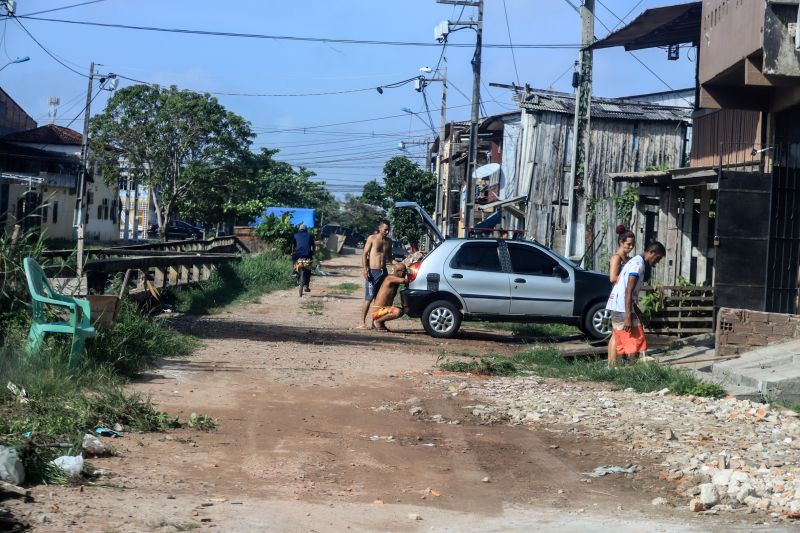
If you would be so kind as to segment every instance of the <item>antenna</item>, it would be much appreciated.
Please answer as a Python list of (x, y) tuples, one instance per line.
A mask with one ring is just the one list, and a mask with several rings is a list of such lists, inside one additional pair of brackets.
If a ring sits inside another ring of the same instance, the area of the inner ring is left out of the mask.
[(48, 115), (50, 120), (50, 124), (54, 124), (56, 120), (58, 109), (59, 104), (60, 106), (60, 98), (57, 96), (50, 96), (48, 99), (49, 110)]

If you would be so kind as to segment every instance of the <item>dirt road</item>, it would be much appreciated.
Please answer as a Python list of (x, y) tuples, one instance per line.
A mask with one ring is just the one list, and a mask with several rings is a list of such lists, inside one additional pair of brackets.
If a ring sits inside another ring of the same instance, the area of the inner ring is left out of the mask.
[[(356, 323), (361, 290), (345, 295), (331, 287), (346, 282), (359, 283), (356, 256), (346, 256), (330, 261), (325, 267), (338, 275), (313, 278), (311, 293), (300, 300), (294, 291), (278, 292), (212, 317), (176, 317), (175, 326), (203, 338), (204, 346), (193, 358), (168, 361), (133, 385), (133, 389), (150, 396), (159, 408), (174, 414), (207, 413), (217, 419), (220, 428), (210, 432), (183, 430), (162, 434), (130, 434), (114, 441), (120, 456), (90, 461), (94, 467), (112, 471), (101, 486), (36, 488), (37, 504), (21, 506), (39, 531), (175, 531), (215, 527), (217, 531), (526, 531), (676, 531), (740, 530), (722, 517), (690, 515), (686, 510), (651, 506), (653, 497), (671, 495), (657, 478), (657, 468), (645, 464), (642, 473), (588, 480), (584, 473), (602, 464), (626, 464), (629, 458), (616, 456), (613, 443), (576, 438), (567, 432), (534, 431), (522, 426), (482, 425), (464, 408), (470, 401), (458, 393), (463, 376), (455, 376), (449, 389), (431, 385), (437, 357), (443, 352), (511, 352), (520, 348), (520, 340), (505, 333), (494, 333), (468, 327), (459, 339), (445, 343), (426, 337), (417, 321), (403, 320), (392, 323), (394, 334), (349, 330)], [(411, 415), (412, 407), (421, 407), (423, 414)], [(741, 530), (759, 529), (751, 523)]]

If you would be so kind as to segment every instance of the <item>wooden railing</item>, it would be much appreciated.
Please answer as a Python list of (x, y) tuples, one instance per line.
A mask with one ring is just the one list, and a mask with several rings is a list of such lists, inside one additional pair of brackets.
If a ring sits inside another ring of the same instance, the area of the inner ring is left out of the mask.
[(715, 327), (714, 288), (703, 286), (663, 286), (648, 289), (648, 292), (655, 292), (661, 300), (661, 311), (651, 318), (650, 330), (658, 334), (683, 336), (714, 332)]
[(219, 265), (239, 260), (241, 256), (237, 254), (187, 254), (183, 255), (166, 255), (97, 259), (89, 261), (86, 265), (86, 271), (89, 289), (101, 293), (110, 278), (118, 275), (122, 276), (123, 284), (132, 297), (152, 295), (156, 296), (162, 289), (180, 286), (207, 280)]
[[(157, 255), (174, 255), (182, 253), (190, 253), (203, 252), (215, 254), (220, 253), (250, 253), (249, 249), (241, 240), (234, 236), (227, 236), (204, 240), (190, 240), (146, 243), (134, 245), (129, 245), (87, 250), (88, 257), (107, 257)], [(74, 255), (74, 250), (52, 250), (43, 252), (44, 257), (66, 259)]]

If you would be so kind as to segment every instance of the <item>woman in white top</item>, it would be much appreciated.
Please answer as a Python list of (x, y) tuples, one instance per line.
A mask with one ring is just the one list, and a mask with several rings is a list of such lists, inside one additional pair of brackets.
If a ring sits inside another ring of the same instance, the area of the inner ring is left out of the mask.
[[(635, 247), (635, 234), (627, 229), (621, 224), (615, 229), (618, 236), (618, 249), (610, 258), (609, 278), (612, 285), (616, 283), (623, 268), (629, 259), (631, 253)], [(608, 363), (611, 367), (616, 364), (617, 355), (615, 339), (613, 333), (609, 339), (608, 350)]]

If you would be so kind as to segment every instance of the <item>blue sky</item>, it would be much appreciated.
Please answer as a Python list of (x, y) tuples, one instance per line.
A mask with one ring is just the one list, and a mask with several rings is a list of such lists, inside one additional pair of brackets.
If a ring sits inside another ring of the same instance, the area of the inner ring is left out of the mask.
[[(436, 66), (442, 48), (312, 43), (160, 33), (82, 26), (30, 20), (21, 20), (34, 37), (71, 67), (86, 73), (91, 60), (102, 64), (101, 72), (115, 72), (137, 79), (199, 91), (258, 94), (309, 93), (369, 88), (416, 76), (420, 66)], [(217, 96), (225, 106), (246, 118), (259, 134), (254, 147), (281, 148), (280, 158), (295, 164), (305, 163), (338, 194), (359, 191), (362, 183), (380, 176), (384, 160), (398, 153), (397, 142), (431, 137), (422, 97), (408, 85), (400, 88), (316, 97), (275, 97)], [(421, 42), (434, 43), (433, 28), (439, 21), (457, 16), (460, 9), (430, 0), (226, 0), (107, 0), (40, 16), (62, 19), (243, 33)], [(47, 123), (48, 96), (60, 96), (58, 124), (67, 125), (83, 108), (87, 81), (47, 56), (14, 21), (0, 22), (4, 38), (0, 58), (29, 55), (31, 62), (9, 66), (0, 73), (0, 85), (41, 124)], [(565, 0), (504, 0), (509, 23), (507, 28), (503, 0), (486, 0), (484, 42), (507, 44), (510, 35), (514, 44), (578, 44), (581, 19)], [(509, 49), (484, 49), (482, 100), (489, 115), (513, 109), (509, 91), (488, 87), (489, 82), (508, 83), (519, 80), (534, 87), (571, 91), (571, 67), (578, 53), (573, 49), (516, 49), (516, 69)], [(667, 90), (666, 86), (625, 51), (614, 49), (595, 53), (594, 93), (603, 97)], [(469, 100), (457, 91), (471, 95), (471, 49), (448, 47), (445, 52), (449, 79), (448, 120), (464, 120), (469, 118)], [(683, 51), (678, 62), (667, 61), (665, 50), (636, 52), (673, 89), (693, 86), (694, 64)], [(598, 0), (597, 18), (613, 29), (628, 12), (626, 23), (647, 8), (674, 3), (657, 0)], [(81, 0), (18, 0), (18, 15), (77, 3)], [(427, 91), (434, 126), (439, 129), (440, 85), (432, 82)], [(466, 30), (452, 34), (451, 43), (474, 43), (474, 33)], [(93, 102), (93, 112), (101, 111), (107, 98), (104, 93)], [(420, 156), (425, 148), (411, 145), (409, 155)], [(600, 38), (608, 32), (598, 21), (595, 32)], [(404, 106), (422, 114), (403, 114)], [(364, 121), (319, 128), (313, 126)], [(471, 16), (471, 8), (465, 8), (463, 19)], [(71, 127), (81, 130), (80, 118)], [(401, 114), (391, 119), (367, 120)]]

